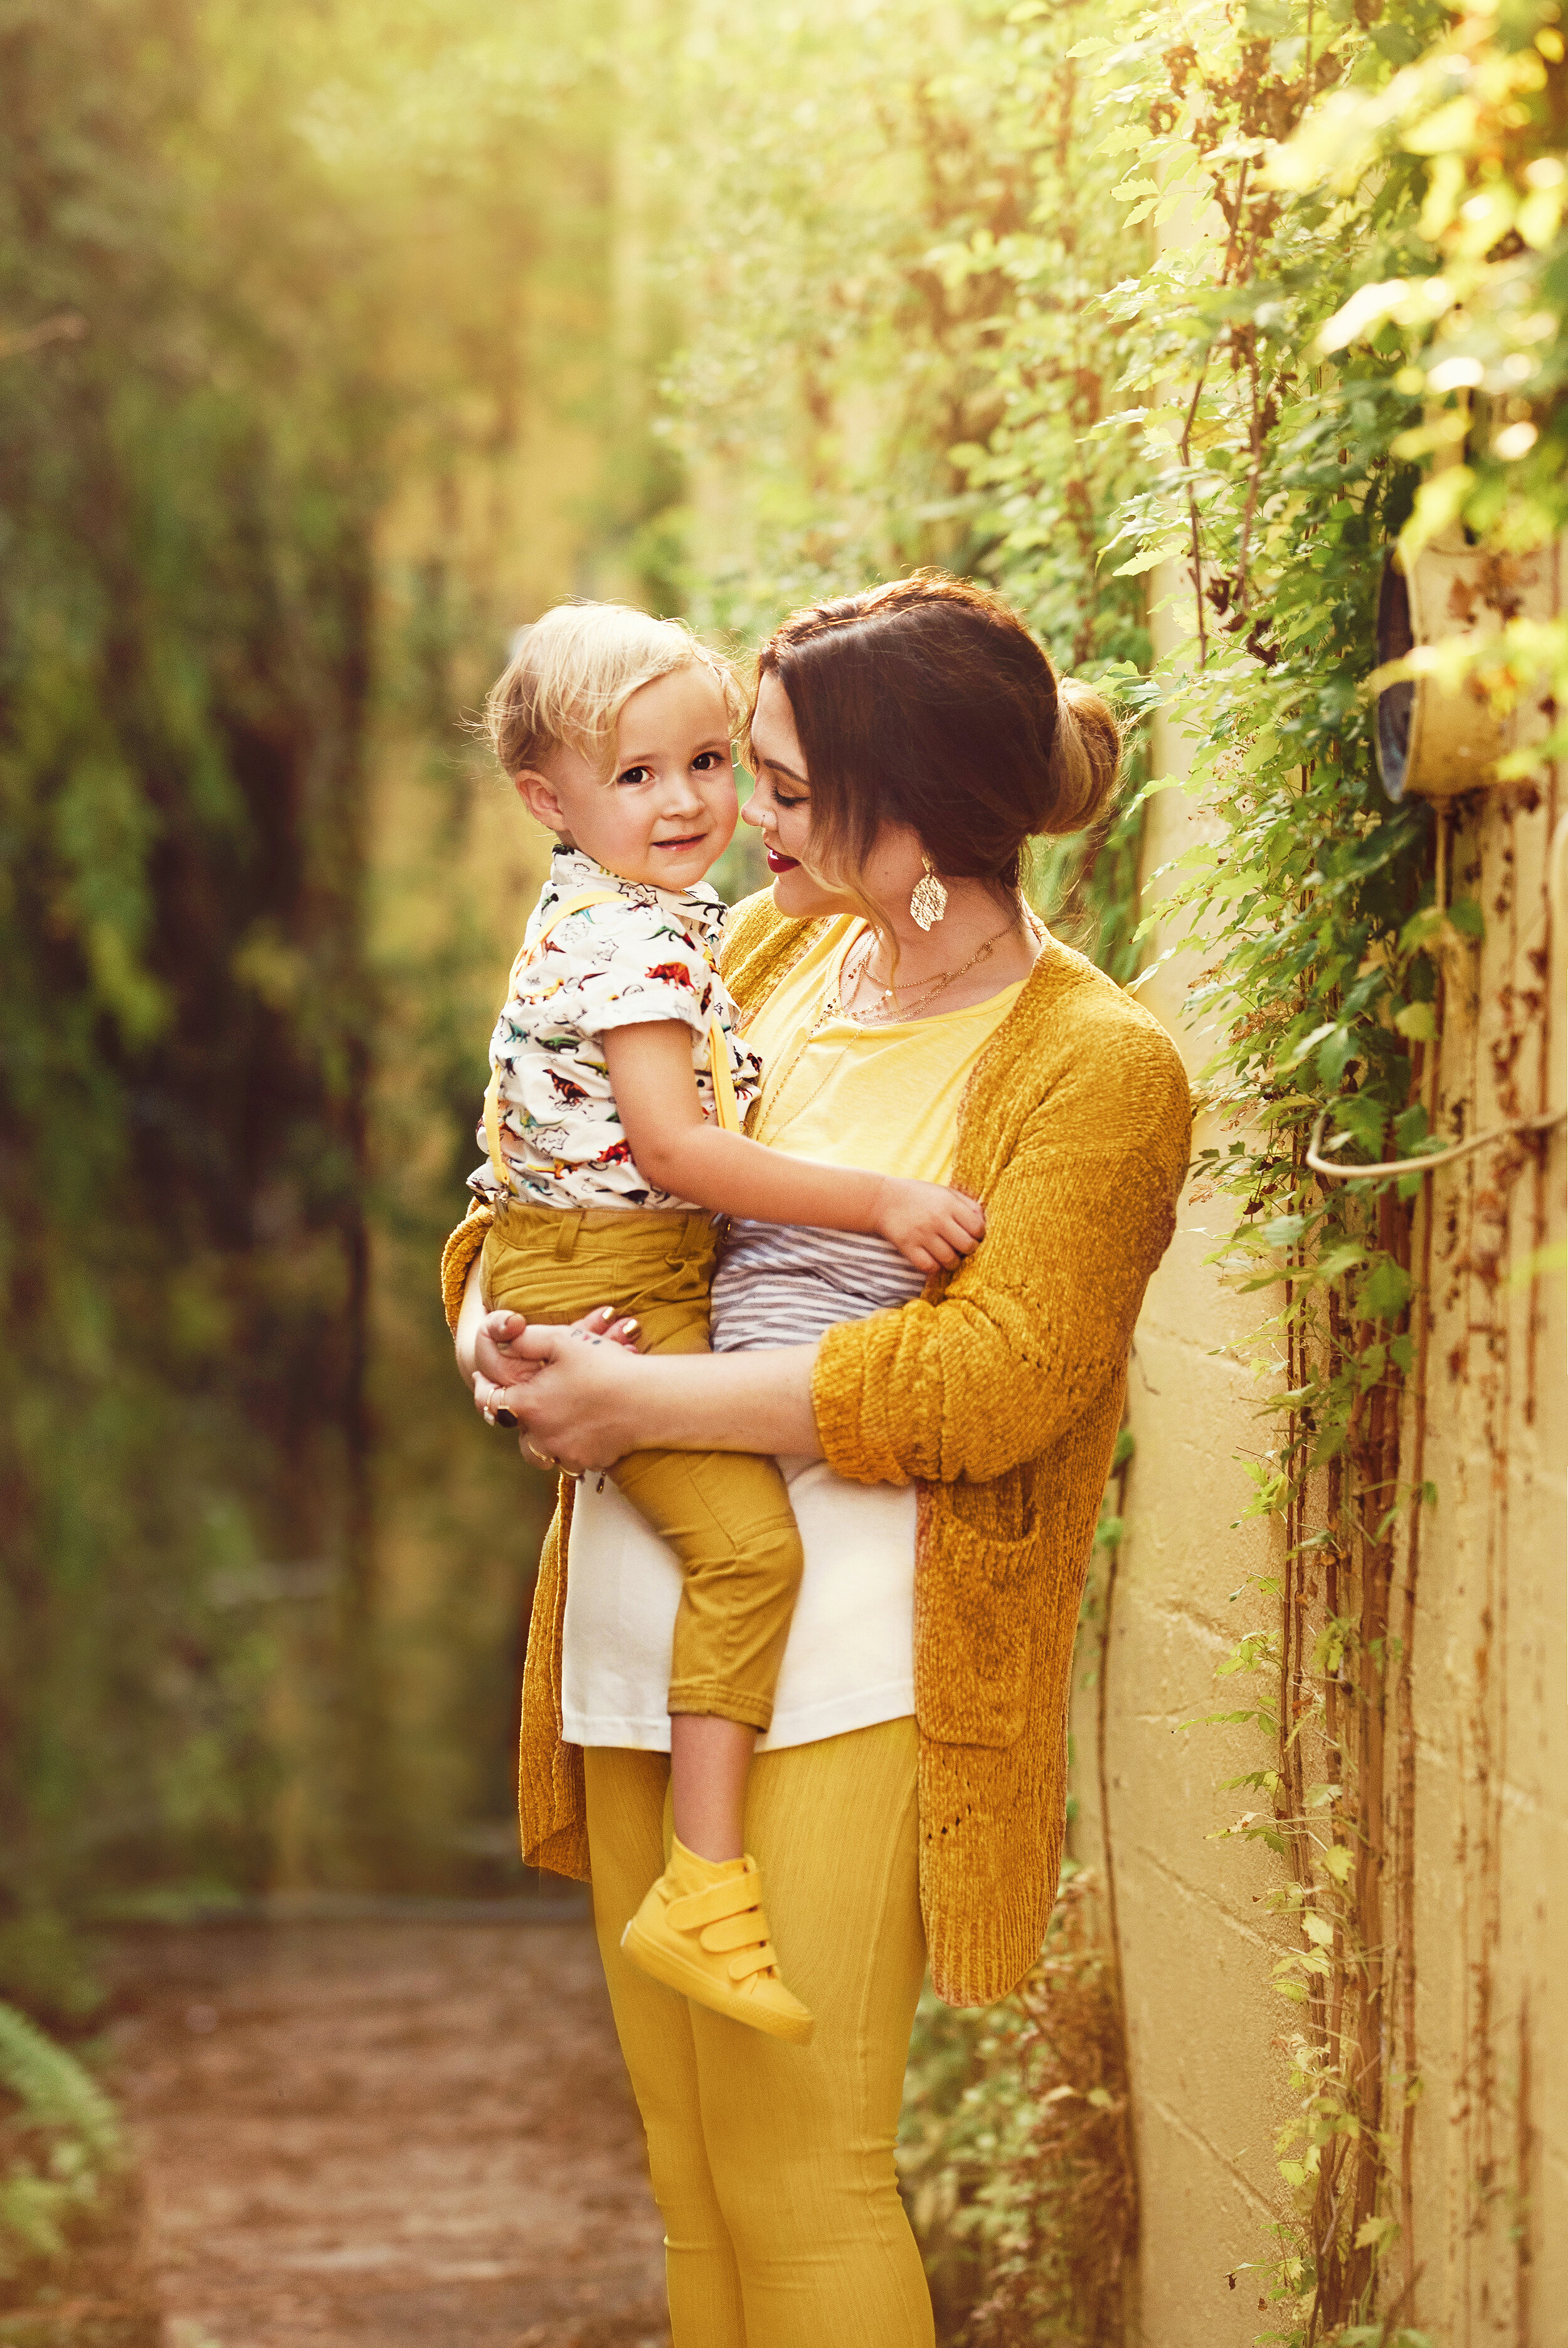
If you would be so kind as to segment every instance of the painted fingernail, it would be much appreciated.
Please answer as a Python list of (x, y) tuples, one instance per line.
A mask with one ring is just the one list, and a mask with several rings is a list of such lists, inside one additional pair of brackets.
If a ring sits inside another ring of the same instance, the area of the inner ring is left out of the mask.
[(495, 1410), (494, 1418), (495, 1424), (507, 1428), (515, 1428), (519, 1423), (517, 1416), (502, 1406)]

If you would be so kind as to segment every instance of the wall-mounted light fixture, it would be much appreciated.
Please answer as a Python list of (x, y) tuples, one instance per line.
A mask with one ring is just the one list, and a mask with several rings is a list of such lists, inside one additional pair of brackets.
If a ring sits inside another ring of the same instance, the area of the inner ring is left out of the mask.
[[(1385, 561), (1376, 623), (1379, 665), (1405, 658), (1412, 650), (1460, 634), (1495, 635), (1514, 617), (1553, 619), (1562, 610), (1563, 544), (1520, 554), (1494, 552), (1469, 543), (1457, 529), (1433, 541), (1407, 567), (1396, 548)], [(1427, 675), (1387, 685), (1377, 699), (1377, 760), (1385, 789), (1396, 801), (1408, 794), (1440, 799), (1494, 783), (1497, 760), (1545, 736), (1551, 726), (1550, 711), (1532, 694), (1503, 716), (1495, 714), (1482, 687), (1467, 680), (1458, 692), (1444, 689), (1436, 676)]]

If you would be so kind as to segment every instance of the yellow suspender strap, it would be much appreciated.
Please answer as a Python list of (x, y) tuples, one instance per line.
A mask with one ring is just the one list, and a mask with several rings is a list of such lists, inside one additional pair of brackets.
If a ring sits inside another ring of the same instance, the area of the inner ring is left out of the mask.
[[(714, 1095), (716, 1121), (722, 1130), (739, 1133), (742, 1126), (731, 1074), (727, 1040), (720, 1019), (715, 1014), (708, 1028), (709, 1067)], [(515, 959), (508, 985), (509, 1000), (522, 965), (540, 949), (553, 928), (573, 914), (596, 903), (614, 901), (621, 892), (609, 890), (583, 891), (558, 905), (531, 944), (524, 947)], [(484, 1097), (483, 1121), (490, 1163), (502, 1191), (511, 1192), (511, 1179), (500, 1148), (500, 1069), (492, 1068)]]
[[(509, 979), (506, 997), (509, 1001), (522, 966), (539, 951), (552, 930), (569, 916), (593, 904), (616, 901), (621, 892), (610, 889), (583, 891), (558, 905), (530, 944), (524, 946), (515, 958)], [(500, 1070), (493, 1066), (484, 1097), (483, 1119), (488, 1154), (492, 1171), (503, 1192), (511, 1193), (511, 1178), (500, 1149)]]
[(738, 1134), (741, 1131), (741, 1123), (732, 1077), (727, 1040), (720, 1019), (716, 1014), (711, 1020), (708, 1032), (709, 1067), (714, 1097), (716, 1122), (722, 1130)]

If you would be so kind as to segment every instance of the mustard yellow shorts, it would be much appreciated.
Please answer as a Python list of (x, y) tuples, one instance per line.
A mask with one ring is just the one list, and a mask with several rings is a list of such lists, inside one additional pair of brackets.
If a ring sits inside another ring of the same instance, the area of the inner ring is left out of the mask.
[[(718, 1715), (766, 1731), (801, 1570), (801, 1545), (782, 1478), (772, 1457), (748, 1454), (645, 1451), (630, 1454), (609, 1471), (614, 1481), (676, 1554), (685, 1585), (675, 1628), (668, 1703), (671, 1713)], [(513, 1203), (500, 1209), (484, 1241), (480, 1283), (487, 1309), (513, 1309), (534, 1322), (569, 1322), (603, 1304), (640, 1322), (643, 1350), (652, 1354), (707, 1351), (709, 1344), (709, 1296), (718, 1235), (707, 1213), (634, 1210), (557, 1210)]]

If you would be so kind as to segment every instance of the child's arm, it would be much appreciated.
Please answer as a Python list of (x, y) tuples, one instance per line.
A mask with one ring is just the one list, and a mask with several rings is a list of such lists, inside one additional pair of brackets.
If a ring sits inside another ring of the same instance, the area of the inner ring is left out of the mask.
[(872, 1233), (886, 1238), (916, 1268), (931, 1272), (973, 1251), (985, 1235), (985, 1216), (977, 1200), (942, 1186), (798, 1159), (719, 1128), (703, 1115), (691, 1061), (691, 1031), (679, 1021), (651, 1021), (605, 1031), (603, 1043), (618, 1112), (634, 1163), (653, 1185), (707, 1208), (747, 1219)]

